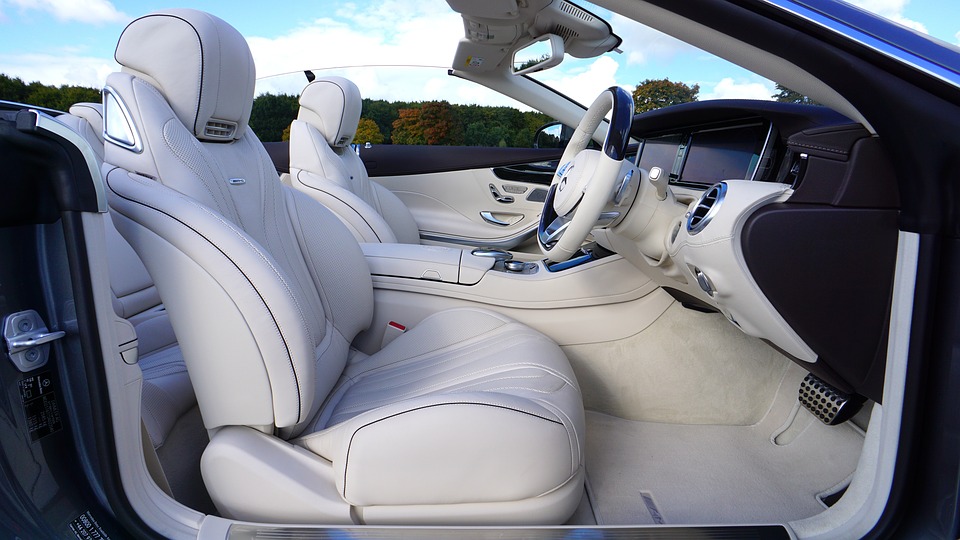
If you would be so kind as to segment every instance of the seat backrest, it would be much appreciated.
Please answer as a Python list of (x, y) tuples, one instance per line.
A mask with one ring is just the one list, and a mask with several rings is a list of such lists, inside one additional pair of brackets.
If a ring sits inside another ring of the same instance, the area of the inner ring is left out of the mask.
[(256, 71), (245, 38), (219, 18), (196, 10), (180, 9), (154, 13), (132, 21), (121, 35), (115, 56), (123, 71), (109, 75), (104, 91), (106, 148), (108, 199), (118, 228), (150, 271), (167, 308), (187, 364), (206, 427), (244, 425), (288, 436), (296, 435), (315, 414), (342, 372), (354, 336), (371, 323), (373, 303), (370, 273), (357, 243), (334, 216), (308, 197), (282, 185), (262, 144), (248, 127)]
[(362, 102), (359, 90), (353, 82), (341, 77), (318, 78), (306, 86), (299, 97), (300, 107), (297, 120), (292, 123), (290, 135), (290, 167), (291, 181), (294, 187), (310, 195), (334, 211), (361, 242), (406, 243), (418, 244), (420, 240), (417, 224), (407, 207), (390, 191), (370, 180), (363, 162), (350, 146), (356, 132), (360, 118)]

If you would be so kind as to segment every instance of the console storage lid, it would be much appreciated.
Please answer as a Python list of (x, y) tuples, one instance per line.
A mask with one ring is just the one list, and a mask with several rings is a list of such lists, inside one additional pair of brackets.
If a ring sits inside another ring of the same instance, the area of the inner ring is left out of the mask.
[(473, 256), (469, 252), (460, 249), (436, 246), (386, 243), (363, 243), (361, 247), (366, 258), (372, 274), (376, 275), (428, 280), (469, 285), (476, 284), (493, 265), (495, 259)]

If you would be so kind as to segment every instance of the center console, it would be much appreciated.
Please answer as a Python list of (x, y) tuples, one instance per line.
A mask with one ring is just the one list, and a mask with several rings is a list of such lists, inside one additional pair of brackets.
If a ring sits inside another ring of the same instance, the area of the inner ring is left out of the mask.
[(360, 244), (372, 274), (376, 302), (375, 319), (370, 329), (359, 336), (353, 345), (368, 354), (379, 349), (388, 328), (411, 327), (437, 311), (458, 307), (478, 307), (498, 311), (543, 332), (562, 345), (606, 341), (623, 338), (638, 332), (658, 317), (673, 300), (629, 262), (618, 255), (612, 255), (558, 271), (547, 267), (544, 261), (514, 261), (508, 252), (497, 250), (477, 250), (406, 244)]

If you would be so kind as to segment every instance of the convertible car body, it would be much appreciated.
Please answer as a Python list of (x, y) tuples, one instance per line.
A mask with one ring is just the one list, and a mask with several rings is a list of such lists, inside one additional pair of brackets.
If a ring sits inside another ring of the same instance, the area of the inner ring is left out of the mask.
[[(123, 69), (104, 81), (104, 104), (79, 104), (67, 112), (0, 102), (0, 304), (4, 335), (0, 365), (0, 532), (19, 538), (247, 537), (776, 538), (941, 537), (960, 536), (959, 348), (960, 336), (960, 51), (842, 3), (825, 0), (599, 0), (589, 7), (565, 0), (446, 1), (463, 22), (463, 38), (452, 44), (449, 77), (493, 90), (565, 124), (563, 147), (527, 148), (375, 144), (351, 146), (361, 105), (352, 82), (323, 76), (304, 91), (289, 142), (261, 144), (248, 125), (254, 85), (252, 55), (226, 14), (174, 9), (137, 18), (121, 35), (115, 56)], [(594, 104), (579, 104), (537, 77), (566, 57), (595, 58), (623, 47), (617, 26), (639, 22), (806, 95), (818, 105), (733, 99), (684, 103), (635, 115), (632, 97), (620, 87), (596, 88)], [(547, 54), (519, 66), (520, 50), (545, 44)], [(309, 168), (327, 158), (348, 173), (337, 185), (330, 165)]]

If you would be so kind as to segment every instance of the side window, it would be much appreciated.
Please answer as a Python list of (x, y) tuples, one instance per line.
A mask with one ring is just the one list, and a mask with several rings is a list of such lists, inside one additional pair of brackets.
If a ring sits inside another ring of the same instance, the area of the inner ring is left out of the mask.
[[(535, 146), (539, 129), (555, 121), (551, 117), (477, 84), (447, 75), (447, 68), (381, 67), (372, 68), (355, 68), (314, 72), (317, 77), (336, 75), (348, 78), (357, 84), (363, 98), (361, 117), (353, 144), (478, 146), (530, 148)], [(289, 138), (289, 124), (296, 117), (298, 109), (297, 96), (307, 82), (302, 73), (259, 80), (250, 124), (262, 141), (280, 141)], [(419, 96), (423, 99), (410, 100), (409, 95)]]

